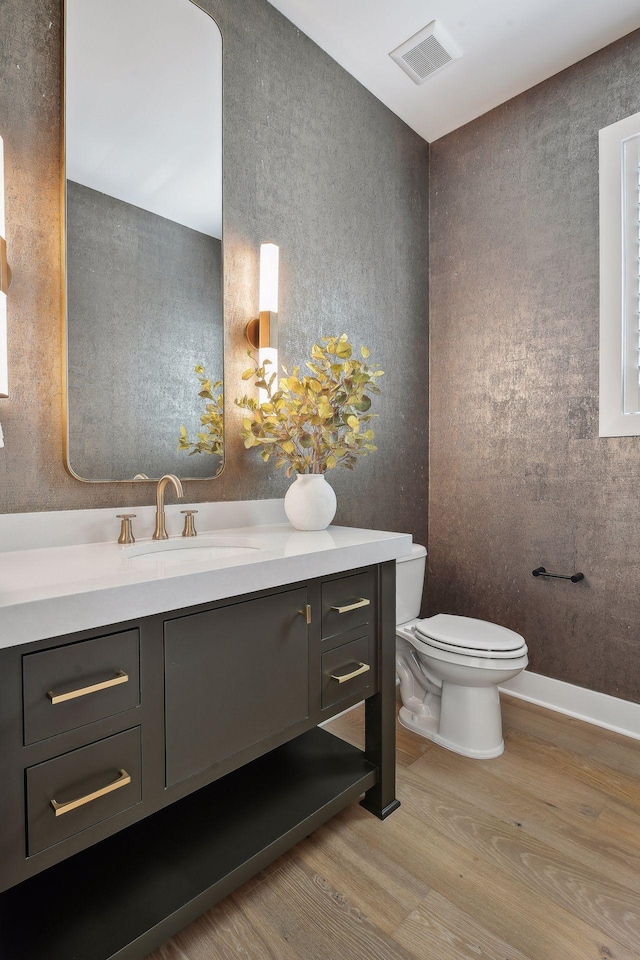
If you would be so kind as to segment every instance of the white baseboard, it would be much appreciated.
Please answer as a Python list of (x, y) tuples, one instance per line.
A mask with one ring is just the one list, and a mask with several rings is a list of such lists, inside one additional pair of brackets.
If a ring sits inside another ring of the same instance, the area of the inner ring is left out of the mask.
[[(635, 739), (640, 740), (640, 704), (618, 698), (524, 670), (518, 677), (499, 687), (501, 691), (516, 698), (542, 706), (556, 712), (590, 723)], [(322, 726), (344, 715), (362, 704), (358, 703), (319, 725)]]
[(501, 691), (515, 697), (592, 724), (608, 729), (635, 739), (640, 740), (640, 704), (618, 698), (524, 670), (522, 674), (500, 687)]

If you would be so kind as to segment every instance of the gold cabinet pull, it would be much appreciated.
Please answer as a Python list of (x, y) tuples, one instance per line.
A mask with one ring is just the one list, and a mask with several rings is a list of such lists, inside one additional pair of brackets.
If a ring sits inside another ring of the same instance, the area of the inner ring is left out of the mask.
[(331, 678), (341, 684), (367, 672), (371, 669), (371, 665), (360, 662), (356, 670), (344, 675), (336, 675), (330, 674)]
[(330, 609), (335, 611), (339, 614), (343, 614), (356, 609), (370, 605), (371, 600), (364, 598), (359, 598), (359, 599), (341, 606), (339, 605), (332, 606)]
[(131, 783), (131, 776), (123, 769), (121, 769), (118, 778), (110, 784), (96, 791), (78, 799), (65, 803), (58, 803), (55, 799), (51, 799), (50, 803), (55, 813), (56, 817), (61, 816), (116, 790), (117, 790)]
[(123, 671), (119, 671), (112, 679), (62, 694), (56, 694), (52, 691), (48, 691), (47, 695), (53, 705), (81, 697), (122, 684), (128, 682), (129, 678), (127, 673)]
[(310, 625), (312, 621), (312, 613), (310, 604), (306, 604), (303, 608), (298, 611), (298, 613), (305, 617), (306, 623), (308, 625)]

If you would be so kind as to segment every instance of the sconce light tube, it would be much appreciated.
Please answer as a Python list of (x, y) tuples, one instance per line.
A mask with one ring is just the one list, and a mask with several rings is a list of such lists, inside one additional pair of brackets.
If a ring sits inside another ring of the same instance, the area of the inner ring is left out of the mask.
[(0, 136), (0, 397), (8, 398), (8, 363), (7, 340), (7, 293), (11, 283), (11, 272), (7, 261), (5, 231), (4, 173), (4, 144)]
[(279, 252), (279, 246), (273, 243), (262, 243), (260, 250), (260, 279), (259, 312), (278, 313)]

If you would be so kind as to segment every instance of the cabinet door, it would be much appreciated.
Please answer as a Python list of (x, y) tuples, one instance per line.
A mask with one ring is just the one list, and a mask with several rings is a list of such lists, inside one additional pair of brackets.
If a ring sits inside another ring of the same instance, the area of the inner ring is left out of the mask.
[(307, 589), (303, 588), (167, 621), (164, 628), (166, 759), (166, 785), (173, 785), (305, 719), (309, 714), (308, 673), (308, 628), (301, 612), (307, 602)]

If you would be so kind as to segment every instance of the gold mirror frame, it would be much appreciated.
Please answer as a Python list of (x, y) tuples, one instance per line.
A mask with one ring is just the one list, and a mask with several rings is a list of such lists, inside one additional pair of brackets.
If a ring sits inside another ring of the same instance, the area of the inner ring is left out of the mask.
[[(71, 464), (69, 426), (69, 336), (67, 262), (67, 201), (66, 148), (66, 59), (68, 0), (61, 0), (61, 79), (60, 102), (60, 185), (61, 263), (60, 267), (61, 283), (62, 353), (62, 399), (63, 461), (66, 471), (77, 481), (88, 484), (157, 484), (160, 478), (145, 477), (126, 479), (87, 479), (76, 473)], [(220, 34), (221, 50), (221, 138), (222, 146), (221, 169), (222, 195), (221, 282), (222, 318), (222, 363), (223, 389), (226, 398), (225, 315), (224, 292), (225, 259), (224, 200), (224, 143), (225, 129), (224, 106), (224, 38), (220, 25), (214, 16), (195, 0), (189, 1), (214, 22)], [(223, 417), (223, 452), (217, 473), (207, 477), (180, 476), (181, 482), (210, 482), (221, 477), (226, 465), (226, 399)]]

